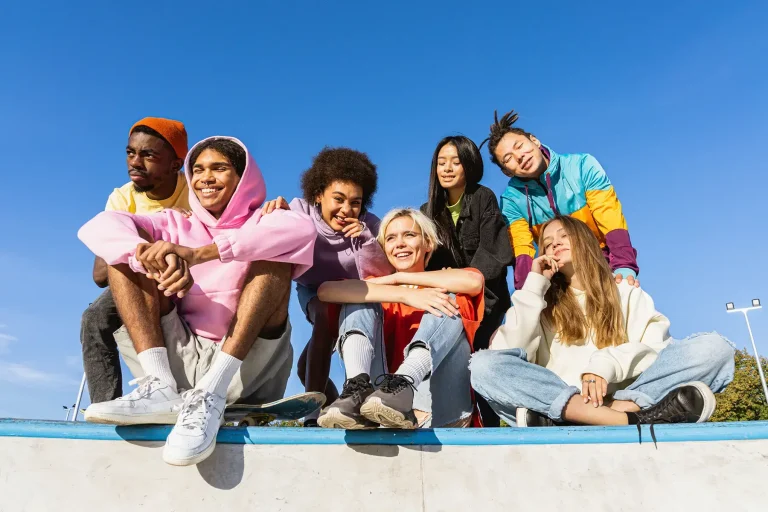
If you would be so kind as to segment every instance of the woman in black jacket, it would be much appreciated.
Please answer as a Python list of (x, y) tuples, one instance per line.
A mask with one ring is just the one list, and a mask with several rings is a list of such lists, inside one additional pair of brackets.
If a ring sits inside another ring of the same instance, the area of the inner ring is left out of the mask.
[[(513, 263), (513, 254), (506, 225), (500, 211), (495, 193), (478, 183), (483, 177), (483, 162), (480, 152), (472, 140), (463, 136), (449, 136), (439, 142), (434, 152), (432, 160), (428, 201), (420, 209), (436, 223), (441, 244), (430, 260), (426, 270), (438, 270), (446, 267), (455, 268), (473, 267), (479, 270), (485, 278), (485, 307), (484, 318), (474, 340), (474, 350), (487, 349), (491, 336), (501, 323), (505, 313), (511, 305), (509, 289), (507, 283), (507, 267)], [(485, 426), (499, 426), (499, 418), (479, 396), (478, 403)]]

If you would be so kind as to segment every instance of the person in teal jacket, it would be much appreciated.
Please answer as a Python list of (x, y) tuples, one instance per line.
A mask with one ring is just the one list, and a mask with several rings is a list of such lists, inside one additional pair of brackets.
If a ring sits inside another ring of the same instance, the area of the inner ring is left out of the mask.
[(633, 285), (639, 272), (637, 252), (631, 243), (621, 204), (609, 179), (598, 161), (591, 154), (559, 154), (541, 143), (536, 137), (520, 128), (512, 127), (519, 117), (513, 110), (499, 118), (495, 112), (488, 140), (491, 159), (511, 179), (500, 200), (500, 207), (507, 223), (515, 258), (514, 289), (521, 289), (536, 253), (533, 239), (538, 239), (542, 224), (558, 215), (565, 215), (576, 218), (586, 223), (597, 238), (618, 282), (624, 277)]

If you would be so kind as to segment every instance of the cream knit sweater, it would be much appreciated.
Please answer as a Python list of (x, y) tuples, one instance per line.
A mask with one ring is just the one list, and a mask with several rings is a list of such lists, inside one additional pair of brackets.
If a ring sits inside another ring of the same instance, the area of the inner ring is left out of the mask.
[[(591, 333), (582, 343), (568, 345), (562, 344), (556, 335), (540, 316), (546, 305), (544, 298), (551, 282), (542, 275), (532, 272), (527, 276), (524, 286), (513, 294), (511, 298), (513, 305), (506, 314), (505, 322), (492, 336), (490, 350), (521, 348), (526, 350), (528, 361), (550, 369), (568, 384), (581, 387), (582, 374), (591, 373), (603, 377), (609, 384), (609, 392), (623, 388), (636, 378), (654, 362), (659, 352), (669, 344), (669, 320), (655, 309), (652, 298), (642, 290), (622, 281), (618, 288), (628, 341), (622, 345), (597, 349)], [(583, 309), (585, 308), (585, 292), (573, 289)]]

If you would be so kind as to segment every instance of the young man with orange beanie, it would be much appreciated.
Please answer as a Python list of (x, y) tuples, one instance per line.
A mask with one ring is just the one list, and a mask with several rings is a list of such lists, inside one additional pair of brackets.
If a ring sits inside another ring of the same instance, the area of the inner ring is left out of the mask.
[[(149, 214), (169, 208), (189, 209), (187, 181), (181, 171), (188, 149), (186, 128), (181, 122), (164, 118), (147, 117), (137, 122), (131, 127), (126, 148), (126, 160), (130, 182), (114, 190), (108, 198), (105, 211), (123, 211), (135, 214)], [(113, 334), (122, 324), (111, 293), (108, 289), (84, 311), (81, 324), (81, 339), (84, 365), (91, 402), (96, 403), (112, 400), (122, 395), (122, 377), (118, 350)], [(107, 287), (107, 264), (98, 256), (94, 262), (93, 275), (94, 282), (101, 288)]]

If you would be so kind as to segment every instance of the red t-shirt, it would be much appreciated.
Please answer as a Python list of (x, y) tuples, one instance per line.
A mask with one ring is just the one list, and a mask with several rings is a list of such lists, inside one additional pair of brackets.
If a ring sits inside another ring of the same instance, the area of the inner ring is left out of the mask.
[[(381, 303), (384, 314), (384, 340), (389, 372), (395, 372), (404, 359), (404, 349), (411, 342), (419, 327), (424, 311), (401, 303)], [(484, 314), (484, 293), (482, 292), (473, 297), (465, 294), (456, 294), (456, 300), (470, 347), (473, 346), (474, 338)], [(464, 270), (480, 273), (476, 268), (465, 268)]]

